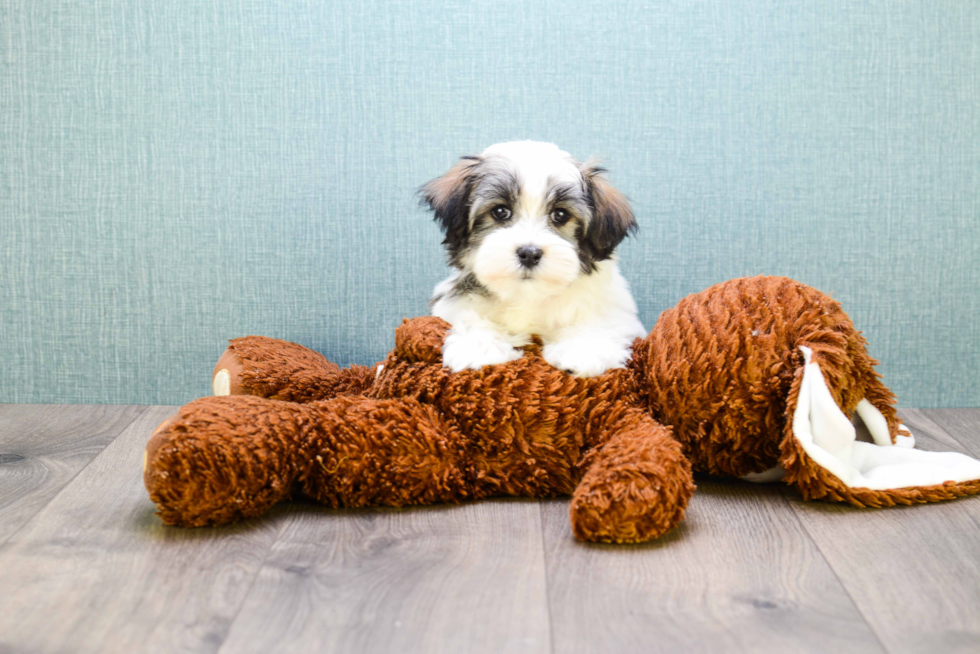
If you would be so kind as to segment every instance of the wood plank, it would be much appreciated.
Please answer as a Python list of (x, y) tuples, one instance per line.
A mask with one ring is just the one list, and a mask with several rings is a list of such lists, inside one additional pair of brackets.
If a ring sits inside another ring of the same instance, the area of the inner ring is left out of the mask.
[(550, 501), (544, 508), (550, 602), (555, 650), (563, 652), (786, 652), (874, 652), (883, 650), (822, 556), (790, 512), (778, 486), (698, 478), (698, 487), (682, 526), (657, 541), (638, 546), (589, 545), (574, 541), (569, 524), (567, 501)]
[(980, 459), (980, 409), (973, 409), (933, 409), (917, 410), (916, 413), (932, 421), (954, 440), (959, 446), (958, 450), (969, 454)]
[[(874, 511), (821, 503), (803, 503), (787, 488), (702, 479), (683, 528), (654, 543), (636, 547), (586, 545), (573, 540), (567, 520), (567, 500), (544, 502), (503, 501), (405, 510), (334, 511), (297, 503), (245, 524), (210, 530), (181, 530), (159, 524), (141, 481), (142, 448), (152, 428), (174, 410), (170, 407), (149, 408), (106, 448), (112, 426), (124, 420), (114, 408), (0, 405), (0, 452), (45, 457), (46, 484), (60, 480), (35, 512), (25, 515), (0, 550), (0, 651), (115, 651), (188, 649), (198, 651), (548, 651), (747, 651), (788, 650), (893, 651), (975, 651), (980, 634), (980, 497), (945, 504)], [(955, 449), (980, 455), (980, 410), (902, 410), (922, 449)], [(9, 522), (0, 508), (0, 529)]]
[[(972, 497), (945, 503), (886, 509), (860, 509), (844, 505), (792, 501), (791, 506), (871, 626), (890, 652), (976, 652), (980, 646), (980, 498)], [(953, 438), (921, 411), (901, 410), (900, 414), (917, 439), (917, 447), (927, 450), (963, 450)]]
[(121, 433), (146, 407), (130, 405), (42, 405), (0, 404), (0, 545), (40, 510)]
[(291, 520), (271, 551), (221, 651), (226, 652), (288, 652), (321, 651), (352, 652), (550, 652), (548, 611), (540, 512), (537, 502), (500, 500), (447, 507), (335, 511), (308, 505), (294, 508)]
[(216, 651), (279, 530), (283, 511), (275, 511), (263, 519), (225, 528), (189, 530), (164, 526), (157, 517), (142, 482), (143, 447), (153, 428), (174, 411), (173, 407), (149, 408), (47, 505), (0, 548), (0, 651), (48, 651), (103, 652), (157, 650)]

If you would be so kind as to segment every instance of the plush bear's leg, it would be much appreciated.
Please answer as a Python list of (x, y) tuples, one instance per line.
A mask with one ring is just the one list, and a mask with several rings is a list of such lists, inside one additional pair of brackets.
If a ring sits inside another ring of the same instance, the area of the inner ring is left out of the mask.
[(215, 396), (234, 395), (251, 395), (295, 402), (306, 402), (325, 399), (338, 395), (361, 393), (373, 383), (375, 369), (356, 365), (343, 370), (318, 353), (295, 343), (259, 336), (249, 336), (231, 340), (226, 351), (219, 359), (214, 369), (212, 386)]
[(631, 409), (606, 426), (610, 436), (597, 452), (574, 493), (570, 509), (573, 532), (581, 540), (609, 542), (640, 542), (656, 538), (676, 526), (681, 519), (694, 488), (690, 463), (683, 455), (680, 444), (673, 438), (669, 429), (659, 424), (639, 409)]
[(445, 424), (433, 409), (410, 399), (376, 400), (360, 397), (341, 397), (308, 405), (248, 396), (204, 398), (188, 404), (155, 431), (146, 449), (144, 480), (164, 522), (184, 526), (217, 525), (260, 514), (296, 490), (330, 506), (402, 505), (457, 501), (470, 494), (464, 444), (457, 431)]
[(398, 506), (458, 501), (472, 495), (474, 473), (466, 451), (466, 441), (454, 427), (444, 421), (435, 408), (410, 398), (379, 400), (360, 397), (341, 397), (309, 405), (318, 413), (318, 428), (304, 445), (305, 467), (301, 473), (298, 488), (305, 494), (326, 505), (335, 507)]
[(247, 396), (204, 398), (187, 404), (155, 430), (147, 445), (144, 461), (144, 482), (165, 523), (186, 526), (200, 526), (221, 524), (260, 514), (290, 494), (299, 470), (299, 442), (313, 425), (307, 409), (303, 405)]

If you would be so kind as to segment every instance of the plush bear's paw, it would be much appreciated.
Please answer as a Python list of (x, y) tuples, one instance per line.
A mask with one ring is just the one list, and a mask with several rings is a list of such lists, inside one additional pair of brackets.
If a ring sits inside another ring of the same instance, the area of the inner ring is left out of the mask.
[(630, 355), (630, 351), (617, 343), (593, 338), (576, 337), (548, 344), (543, 348), (542, 355), (547, 362), (557, 368), (579, 377), (590, 377), (599, 375), (611, 369), (624, 367)]
[(570, 506), (570, 516), (573, 532), (580, 540), (596, 542), (629, 543), (644, 542), (660, 536), (674, 528), (681, 520), (693, 486), (690, 480), (690, 473), (677, 479), (655, 480), (647, 478), (635, 471), (627, 471), (621, 475), (611, 474), (597, 484), (595, 480), (576, 491)]
[(242, 396), (201, 398), (186, 405), (156, 428), (147, 443), (143, 464), (144, 483), (164, 523), (185, 526), (219, 525), (259, 514), (290, 494), (299, 469), (299, 434), (309, 431), (310, 417), (308, 406), (244, 395)]
[(400, 359), (404, 361), (426, 363), (437, 363), (441, 361), (443, 343), (450, 328), (450, 324), (439, 318), (432, 316), (404, 319), (402, 324), (395, 330), (395, 343), (394, 354)]
[(318, 353), (296, 343), (260, 336), (248, 336), (233, 339), (215, 366), (212, 375), (212, 389), (215, 396), (250, 395), (297, 402), (306, 402), (332, 397), (341, 390), (350, 391), (353, 384), (362, 384), (367, 376), (361, 367), (354, 366), (344, 375), (339, 375), (341, 369)]
[(570, 507), (570, 516), (574, 534), (581, 540), (603, 542), (643, 542), (664, 534), (679, 523), (694, 489), (691, 465), (683, 454), (681, 444), (673, 438), (670, 429), (652, 420), (644, 411), (633, 408), (607, 427), (613, 434), (597, 454), (575, 490)]
[(238, 356), (230, 346), (225, 351), (219, 359), (213, 371), (212, 382), (213, 396), (222, 396), (248, 394), (247, 390), (241, 385), (241, 374), (244, 368)]
[(509, 343), (500, 339), (490, 331), (484, 330), (472, 330), (462, 333), (451, 332), (445, 339), (442, 350), (443, 365), (456, 373), (465, 369), (478, 369), (488, 365), (504, 363), (518, 359), (523, 355), (523, 351), (517, 349)]

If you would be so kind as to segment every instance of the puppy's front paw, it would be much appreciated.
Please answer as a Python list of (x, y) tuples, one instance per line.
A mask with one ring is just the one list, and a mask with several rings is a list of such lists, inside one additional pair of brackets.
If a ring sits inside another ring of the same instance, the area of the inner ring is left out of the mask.
[(480, 331), (471, 331), (462, 334), (450, 333), (445, 339), (442, 350), (443, 365), (456, 372), (466, 369), (478, 369), (488, 365), (504, 363), (520, 358), (523, 352), (496, 337), (491, 333)]
[(629, 350), (616, 344), (593, 339), (579, 338), (574, 338), (549, 344), (544, 347), (542, 353), (545, 360), (555, 367), (579, 377), (590, 377), (599, 375), (610, 369), (624, 367), (629, 356)]

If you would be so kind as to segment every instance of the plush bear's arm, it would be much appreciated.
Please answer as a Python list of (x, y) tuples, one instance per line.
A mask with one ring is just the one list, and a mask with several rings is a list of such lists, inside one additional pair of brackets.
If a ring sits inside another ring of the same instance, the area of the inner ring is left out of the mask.
[(249, 336), (231, 340), (228, 348), (216, 364), (213, 374), (213, 388), (215, 395), (249, 395), (296, 402), (310, 402), (340, 395), (359, 394), (371, 386), (375, 377), (375, 368), (354, 365), (343, 370), (318, 353), (295, 343), (259, 336)]
[(442, 363), (442, 347), (447, 333), (452, 325), (440, 318), (427, 316), (403, 320), (402, 324), (396, 329), (393, 355), (399, 359), (407, 362), (430, 363)]
[(691, 466), (668, 428), (656, 422), (645, 412), (639, 409), (630, 409), (608, 421), (602, 428), (606, 431), (605, 441), (587, 462), (588, 468), (574, 493), (570, 508), (571, 523), (576, 536), (582, 540), (608, 542), (641, 542), (655, 538), (667, 532), (679, 523), (694, 489)]

